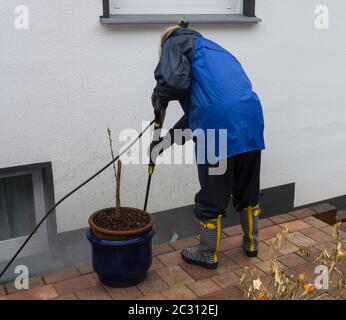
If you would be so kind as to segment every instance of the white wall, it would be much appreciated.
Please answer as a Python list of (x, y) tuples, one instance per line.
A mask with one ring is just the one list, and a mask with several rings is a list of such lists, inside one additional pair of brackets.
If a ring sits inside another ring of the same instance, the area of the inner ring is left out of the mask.
[[(146, 26), (109, 28), (99, 24), (98, 17), (102, 11), (101, 0), (32, 0), (25, 2), (2, 0), (0, 10), (0, 120), (0, 168), (52, 160), (55, 183), (56, 200), (109, 160), (109, 154), (106, 127), (110, 125), (116, 138), (122, 129), (129, 127), (140, 129), (142, 120), (152, 120), (150, 96), (154, 84), (153, 70), (157, 62), (158, 40), (163, 27)], [(257, 13), (264, 21), (256, 26), (195, 26), (201, 33), (224, 46), (238, 57), (246, 69), (263, 104), (266, 122), (266, 150), (263, 161), (262, 188), (296, 181), (296, 205), (345, 194), (346, 168), (346, 118), (345, 61), (346, 45), (344, 40), (346, 2), (338, 0), (319, 1), (311, 0), (257, 0)], [(168, 165), (157, 168), (153, 180), (149, 208), (151, 212), (192, 204), (194, 194), (198, 189), (195, 165), (178, 166)], [(109, 170), (57, 209), (58, 231), (65, 231), (86, 226), (88, 215), (97, 209), (112, 205), (113, 197), (112, 171)], [(122, 198), (124, 204), (142, 208), (148, 170), (144, 165), (124, 167)], [(314, 28), (314, 8), (325, 1), (330, 10), (330, 30), (319, 31)], [(14, 30), (14, 7), (19, 4), (28, 5), (30, 12), (30, 30)], [(177, 104), (171, 104), (167, 124), (173, 124), (182, 114)], [(121, 143), (115, 142), (116, 149), (120, 149)]]

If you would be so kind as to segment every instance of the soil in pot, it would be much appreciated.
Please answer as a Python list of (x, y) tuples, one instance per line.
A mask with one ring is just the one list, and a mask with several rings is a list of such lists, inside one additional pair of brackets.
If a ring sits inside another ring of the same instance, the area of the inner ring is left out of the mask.
[(91, 215), (89, 219), (89, 224), (94, 235), (101, 239), (108, 240), (118, 240), (131, 239), (142, 235), (150, 231), (154, 224), (153, 216), (142, 210), (128, 207), (121, 207), (120, 215), (116, 215), (115, 208), (108, 208), (100, 210)]
[(114, 210), (110, 210), (98, 212), (98, 214), (93, 218), (93, 222), (99, 227), (103, 229), (114, 231), (130, 231), (140, 229), (144, 227), (149, 224), (151, 220), (149, 214), (144, 211), (138, 210), (134, 210), (131, 208), (127, 208), (123, 207), (125, 208), (120, 208), (120, 215), (116, 213), (115, 208)]

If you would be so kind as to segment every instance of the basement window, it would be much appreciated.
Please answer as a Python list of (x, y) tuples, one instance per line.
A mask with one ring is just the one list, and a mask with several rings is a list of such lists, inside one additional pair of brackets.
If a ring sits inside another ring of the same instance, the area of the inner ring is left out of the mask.
[[(9, 260), (31, 232), (39, 221), (45, 214), (47, 207), (52, 200), (47, 190), (48, 182), (47, 178), (49, 175), (47, 171), (51, 169), (50, 164), (39, 164), (33, 165), (0, 169), (0, 263)], [(48, 244), (48, 229), (53, 230), (49, 224), (51, 222), (45, 222), (29, 242), (21, 255), (23, 257), (38, 254), (47, 250)]]
[(103, 8), (103, 14), (100, 18), (100, 22), (105, 25), (157, 24), (175, 24), (182, 20), (197, 24), (214, 24), (237, 23), (257, 23), (262, 20), (255, 15), (255, 0), (177, 0), (116, 0), (102, 0)]

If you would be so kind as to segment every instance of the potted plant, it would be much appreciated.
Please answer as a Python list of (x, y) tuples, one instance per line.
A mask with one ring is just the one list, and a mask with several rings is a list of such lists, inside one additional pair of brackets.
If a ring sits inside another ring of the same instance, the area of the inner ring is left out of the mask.
[[(146, 278), (147, 272), (152, 262), (152, 238), (155, 234), (153, 217), (145, 211), (139, 209), (127, 207), (121, 207), (120, 200), (120, 186), (122, 165), (120, 160), (117, 161), (117, 170), (114, 162), (113, 166), (116, 185), (115, 200), (115, 207), (98, 210), (89, 217), (89, 221), (90, 228), (87, 232), (87, 237), (91, 244), (92, 250), (92, 265), (100, 280), (104, 285), (112, 287), (125, 287), (134, 285), (142, 281)], [(111, 130), (107, 128), (112, 159), (114, 160), (114, 155), (111, 134)]]

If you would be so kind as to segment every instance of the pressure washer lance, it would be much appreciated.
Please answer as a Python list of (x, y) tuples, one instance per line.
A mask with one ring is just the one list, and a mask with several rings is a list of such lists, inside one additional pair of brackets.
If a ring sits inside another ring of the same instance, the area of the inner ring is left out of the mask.
[(157, 115), (155, 115), (154, 131), (153, 138), (153, 143), (151, 144), (150, 153), (149, 158), (150, 156), (150, 160), (148, 168), (148, 178), (146, 192), (144, 205), (144, 209), (142, 210), (146, 211), (147, 207), (150, 188), (151, 183), (151, 179), (154, 171), (155, 165), (155, 161), (152, 156), (152, 152), (155, 146), (161, 142), (161, 132), (163, 125), (166, 113), (166, 109), (162, 109), (160, 113)]
[(57, 202), (55, 204), (45, 215), (39, 222), (17, 251), (10, 260), (1, 272), (0, 275), (0, 280), (2, 277), (26, 245), (37, 231), (42, 224), (48, 217), (59, 205), (73, 194), (95, 178), (109, 167), (116, 161), (132, 147), (143, 135), (151, 126), (154, 123), (159, 123), (160, 120), (157, 121), (156, 116), (155, 119), (151, 121), (149, 125), (140, 133), (134, 141), (132, 141), (130, 145), (121, 152), (118, 155), (102, 168), (91, 176), (78, 186), (68, 193)]

